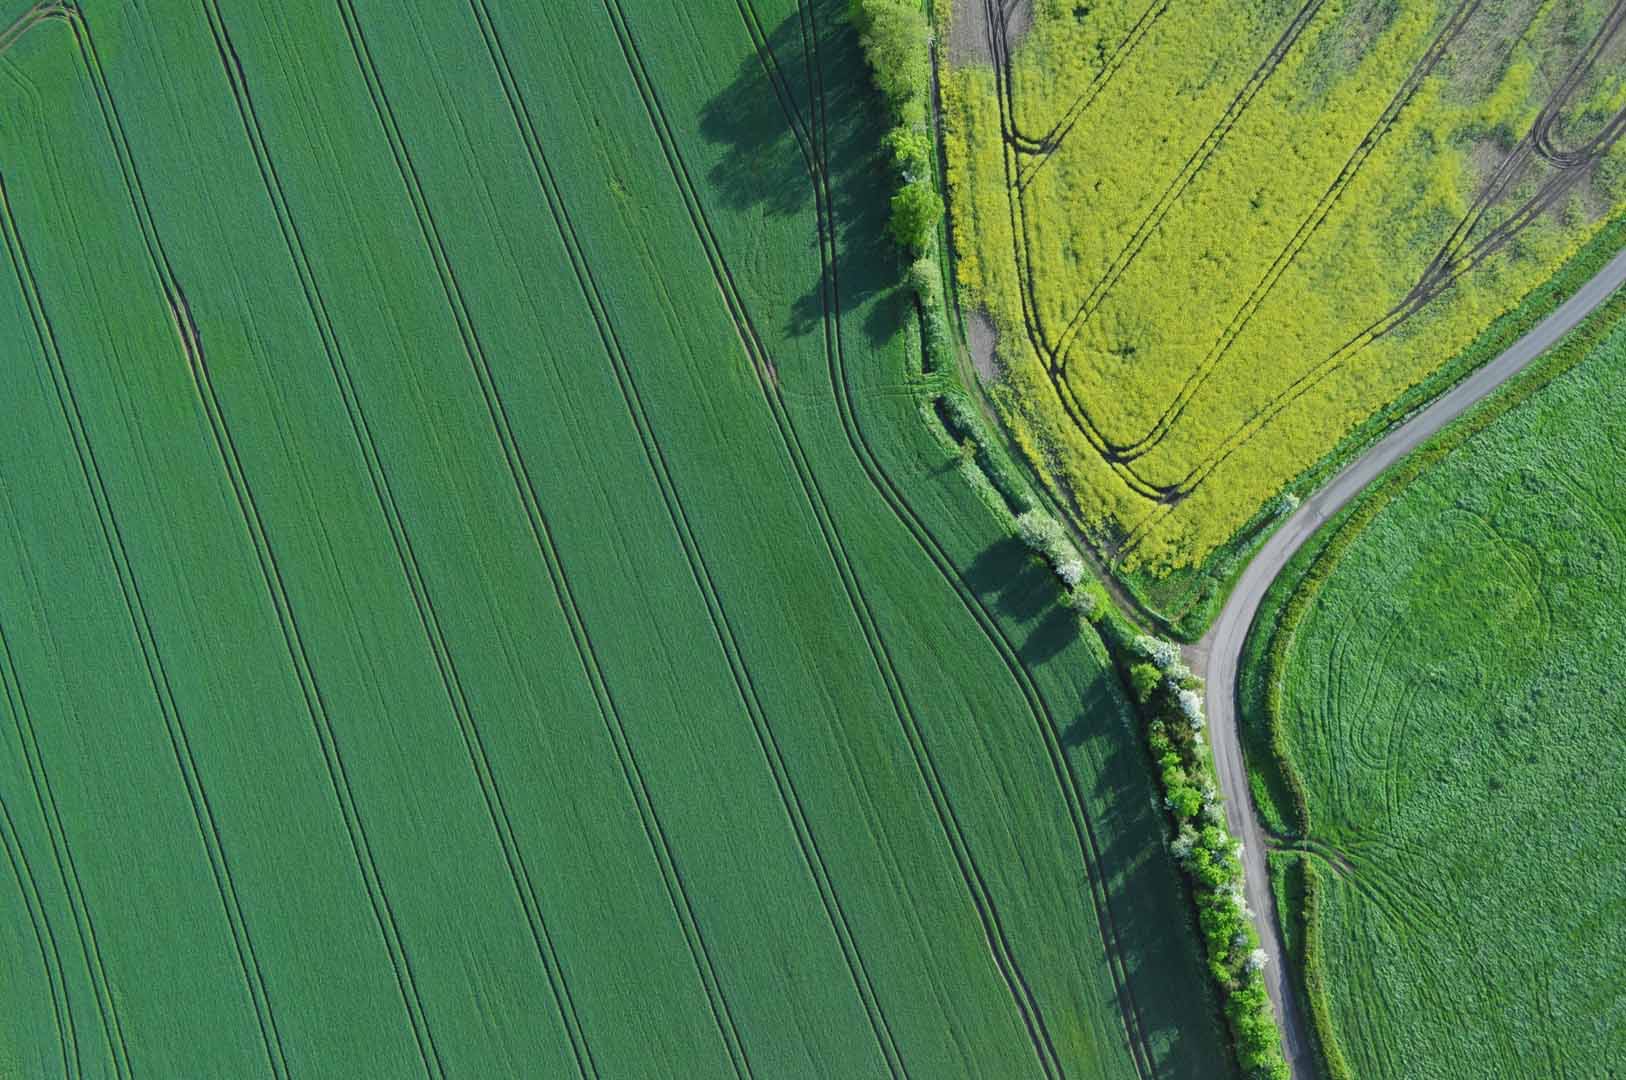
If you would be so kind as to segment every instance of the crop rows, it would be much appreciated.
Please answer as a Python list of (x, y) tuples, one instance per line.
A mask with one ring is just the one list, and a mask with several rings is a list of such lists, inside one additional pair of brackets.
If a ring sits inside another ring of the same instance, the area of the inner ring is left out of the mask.
[[(602, 0), (555, 9), (200, 0), (180, 11), (40, 4), (4, 34), (3, 93), (26, 104), (0, 139), (0, 226), (19, 289), (0, 326), (24, 361), (17, 420), (0, 463), (0, 709), (0, 839), (20, 896), (5, 939), (8, 1011), (26, 1073), (292, 1075), (336, 1066), (358, 1075), (662, 1075), (677, 1063), (702, 1075), (1201, 1075), (1218, 1043), (1201, 998), (1168, 990), (1196, 977), (1172, 876), (1111, 672), (1076, 636), (1034, 652), (1041, 618), (1001, 601), (979, 575), (1029, 573), (961, 487), (914, 474), (939, 449), (883, 388), (901, 378), (905, 337), (889, 329), (868, 242), (863, 86), (851, 36), (831, 3), (730, 0), (660, 13)], [(702, 118), (736, 69), (775, 116), (763, 132), (804, 202), (781, 219), (732, 205)], [(32, 438), (50, 450), (31, 471), (16, 450)]]
[[(1358, 418), (1353, 394), (1401, 370), (1426, 374), (1412, 344), (1418, 333), (1461, 333), (1481, 287), (1464, 281), (1540, 274), (1536, 260), (1588, 234), (1565, 217), (1584, 188), (1596, 202), (1598, 177), (1610, 175), (1626, 116), (1617, 106), (1572, 149), (1552, 148), (1552, 131), (1587, 79), (1589, 116), (1599, 110), (1600, 59), (1620, 29), (1620, 5), (1602, 11), (1577, 52), (1536, 61), (1563, 65), (1566, 75), (1530, 94), (1529, 111), (1502, 121), (1520, 132), (1464, 207), (1436, 198), (1452, 219), (1444, 230), (1432, 219), (1395, 259), (1362, 232), (1384, 212), (1417, 217), (1417, 200), (1399, 186), (1415, 172), (1420, 190), (1465, 170), (1462, 105), (1442, 100), (1442, 88), (1476, 62), (1458, 43), (1493, 15), (1477, 0), (1391, 16), (1394, 28), (1364, 63), (1377, 86), (1393, 74), (1392, 91), (1341, 165), (1325, 164), (1325, 188), (1274, 191), (1264, 182), (1251, 201), (1284, 242), (1276, 248), (1238, 232), (1243, 254), (1222, 251), (1227, 224), (1201, 216), (1250, 180), (1240, 164), (1258, 155), (1262, 129), (1299, 122), (1300, 97), (1336, 97), (1342, 104), (1319, 103), (1342, 125), (1359, 114), (1360, 95), (1321, 66), (1320, 47), (1352, 17), (1345, 5), (1311, 0), (1290, 13), (1262, 59), (1236, 85), (1226, 105), (1165, 183), (1153, 171), (1120, 169), (1118, 154), (1093, 162), (1073, 153), (1037, 184), (1038, 168), (1069, 153), (1058, 134), (1116, 121), (1116, 95), (1142, 96), (1182, 54), (1173, 13), (1155, 4), (1101, 44), (1101, 57), (1056, 128), (1041, 137), (1020, 131), (1018, 90), (1049, 65), (1060, 65), (1042, 3), (1030, 49), (1009, 42), (1009, 5), (980, 0), (993, 65), (956, 73), (958, 181), (962, 265), (976, 301), (990, 308), (1004, 335), (1000, 351), (1011, 377), (1005, 411), (1038, 466), (1070, 495), (1083, 521), (1124, 568), (1193, 566), (1253, 512), (1259, 473), (1240, 479), (1242, 449), (1251, 466), (1274, 457), (1278, 484), (1314, 460), (1302, 420), (1331, 401), (1345, 424)], [(1307, 290), (1346, 289), (1367, 303), (1398, 286), (1365, 328), (1354, 330), (1347, 314), (1305, 326), (1306, 305), (1332, 302)], [(1281, 377), (1249, 382), (1243, 374), (1262, 348), (1290, 357)], [(1166, 323), (1188, 287), (1200, 306), (1189, 330)], [(1522, 78), (1531, 44), (1500, 61), (1507, 79)], [(993, 225), (995, 175), (1009, 221)], [(1573, 34), (1580, 12), (1548, 13), (1536, 19), (1565, 22)], [(1103, 201), (1137, 197), (1136, 188), (1148, 191), (1132, 211)], [(1012, 269), (995, 266), (1001, 243), (1010, 245)], [(1221, 486), (1184, 505), (1218, 473)], [(1222, 85), (1211, 78), (1201, 91), (1206, 103)], [(1192, 121), (1180, 114), (1170, 130), (1181, 136)], [(1304, 199), (1303, 217), (1279, 211)], [(1208, 262), (1230, 269), (1204, 280)], [(1416, 149), (1429, 130), (1434, 149)], [(1344, 283), (1359, 272), (1377, 280)], [(1324, 154), (1317, 142), (1299, 155)]]

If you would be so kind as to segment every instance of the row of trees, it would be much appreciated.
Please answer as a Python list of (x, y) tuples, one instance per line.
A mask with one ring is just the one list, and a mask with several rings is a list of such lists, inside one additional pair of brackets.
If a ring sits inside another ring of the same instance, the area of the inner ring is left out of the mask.
[(1251, 1080), (1285, 1080), (1290, 1074), (1281, 1050), (1281, 1033), (1273, 1014), (1262, 974), (1266, 958), (1245, 903), (1242, 847), (1229, 833), (1204, 733), (1206, 722), (1202, 705), (1202, 682), (1185, 665), (1175, 644), (1145, 635), (1131, 638), (1120, 632), (1115, 652), (1126, 669), (1131, 690), (1147, 722), (1147, 742), (1158, 771), (1165, 805), (1176, 831), (1170, 849), (1191, 884), (1210, 975), (1219, 990), (1243, 1074)]
[(936, 188), (932, 163), (930, 26), (919, 0), (851, 0), (850, 14), (873, 77), (888, 106), (894, 125), (885, 139), (900, 186), (891, 199), (890, 230), (899, 244), (911, 254), (919, 254), (930, 248), (945, 206)]

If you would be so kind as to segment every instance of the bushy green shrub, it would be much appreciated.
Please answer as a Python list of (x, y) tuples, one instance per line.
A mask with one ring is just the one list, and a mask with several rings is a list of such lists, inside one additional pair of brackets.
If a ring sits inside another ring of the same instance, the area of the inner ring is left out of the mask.
[(933, 165), (934, 148), (929, 120), (931, 93), (930, 29), (926, 14), (917, 0), (851, 0), (850, 15), (874, 80), (896, 122), (884, 140), (902, 185), (891, 199), (890, 233), (904, 250), (917, 255), (929, 249), (945, 211), (944, 201), (936, 189)]
[(892, 198), (889, 231), (898, 244), (906, 250), (916, 253), (926, 250), (932, 241), (945, 209), (943, 201), (929, 178), (907, 182)]
[(1162, 673), (1151, 663), (1142, 662), (1133, 665), (1130, 669), (1130, 686), (1136, 701), (1144, 705), (1150, 701), (1151, 696), (1162, 683)]
[(1228, 832), (1218, 797), (1211, 758), (1200, 734), (1203, 727), (1201, 683), (1186, 667), (1177, 644), (1137, 632), (1114, 610), (1099, 621), (1103, 638), (1146, 722), (1147, 740), (1175, 834), (1168, 847), (1191, 886), (1208, 969), (1221, 998), (1243, 1075), (1253, 1080), (1277, 1080), (1290, 1075), (1281, 1051), (1281, 1035), (1262, 982), (1263, 952), (1243, 902), (1244, 876), (1240, 846)]
[(927, 17), (917, 0), (851, 0), (850, 19), (859, 33), (861, 46), (876, 83), (896, 117), (906, 125), (924, 124), (927, 118), (930, 78), (929, 46), (930, 32)]

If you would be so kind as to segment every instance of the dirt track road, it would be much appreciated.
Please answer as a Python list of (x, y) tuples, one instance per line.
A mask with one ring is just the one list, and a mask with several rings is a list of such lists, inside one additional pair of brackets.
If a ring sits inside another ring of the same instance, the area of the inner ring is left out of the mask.
[(1626, 252), (1620, 253), (1572, 297), (1515, 344), (1381, 440), (1307, 500), (1268, 540), (1245, 570), (1209, 633), (1190, 652), (1193, 666), (1207, 675), (1206, 705), (1212, 743), (1231, 828), (1245, 845), (1246, 895), (1269, 957), (1267, 971), (1270, 995), (1283, 1026), (1286, 1049), (1295, 1078), (1312, 1077), (1306, 1026), (1287, 987), (1288, 971), (1266, 867), (1267, 840), (1253, 807), (1236, 724), (1236, 686), (1241, 649), (1266, 591), (1289, 560), (1320, 527), (1393, 464), (1448, 425), (1547, 350), (1626, 282)]

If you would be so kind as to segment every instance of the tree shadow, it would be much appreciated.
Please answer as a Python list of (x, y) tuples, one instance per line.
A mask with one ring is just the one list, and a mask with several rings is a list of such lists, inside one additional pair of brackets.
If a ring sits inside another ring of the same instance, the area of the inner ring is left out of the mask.
[(1043, 610), (1047, 599), (1038, 587), (1049, 570), (1025, 545), (1013, 538), (1004, 538), (989, 546), (975, 559), (967, 570), (965, 580), (981, 597), (992, 601), (1001, 613), (1022, 621), (1033, 619)]
[(863, 313), (862, 330), (871, 348), (893, 341), (907, 315), (907, 303), (899, 288), (902, 257), (885, 230), (895, 179), (881, 141), (892, 121), (871, 79), (842, 0), (809, 0), (818, 28), (818, 40), (812, 44), (797, 13), (790, 15), (765, 34), (763, 45), (744, 56), (731, 82), (702, 108), (701, 135), (726, 151), (707, 177), (733, 209), (757, 208), (768, 215), (792, 215), (815, 205), (823, 234), (834, 242), (835, 264), (819, 274), (791, 304), (788, 331), (797, 338), (815, 332), (832, 316), (853, 316), (879, 295), (889, 300)]
[[(759, 51), (751, 51), (742, 58), (731, 82), (702, 108), (700, 130), (704, 139), (725, 149), (725, 157), (708, 172), (708, 180), (733, 210), (761, 207), (765, 213), (783, 216), (799, 212), (814, 200), (806, 166), (786, 109), (805, 116), (805, 94), (799, 103), (786, 86), (776, 86)], [(782, 22), (767, 38), (768, 49), (788, 85), (790, 72), (802, 69), (805, 65), (797, 19), (793, 17)]]

